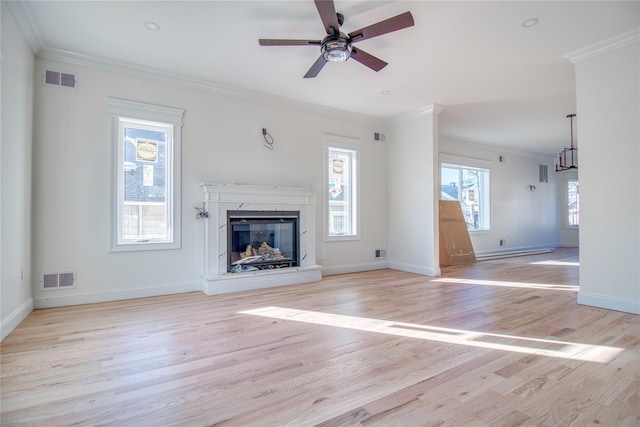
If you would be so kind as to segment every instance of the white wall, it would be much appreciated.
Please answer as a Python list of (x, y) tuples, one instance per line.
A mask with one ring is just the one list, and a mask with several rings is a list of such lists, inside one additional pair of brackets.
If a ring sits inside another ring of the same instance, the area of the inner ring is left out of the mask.
[(579, 120), (581, 213), (580, 224), (580, 291), (577, 298), (580, 303), (640, 314), (640, 197), (640, 124), (640, 42), (635, 42), (576, 63), (577, 115)]
[[(210, 89), (193, 87), (157, 77), (143, 76), (62, 62), (39, 59), (37, 69), (44, 66), (79, 73), (79, 90), (66, 90), (42, 86), (35, 78), (34, 195), (34, 279), (36, 307), (63, 305), (200, 289), (203, 266), (204, 222), (196, 220), (194, 207), (202, 205), (203, 193), (199, 183), (204, 181), (231, 183), (309, 187), (317, 192), (319, 201), (324, 193), (321, 134), (326, 133), (360, 139), (363, 143), (361, 156), (363, 227), (361, 241), (323, 243), (323, 203), (317, 205), (318, 262), (331, 272), (383, 268), (387, 263), (374, 260), (374, 249), (384, 248), (387, 241), (386, 217), (386, 145), (372, 141), (373, 132), (383, 130), (384, 124), (367, 119), (317, 112), (294, 105), (289, 108), (236, 97), (219, 95)], [(185, 109), (182, 143), (182, 249), (175, 250), (129, 253), (108, 253), (108, 223), (109, 147), (105, 101), (107, 97), (117, 98)], [(42, 272), (77, 271), (77, 289), (58, 291), (41, 291), (37, 278)], [(267, 128), (274, 139), (273, 151), (266, 149), (261, 135), (255, 135), (255, 128)]]
[(400, 120), (388, 126), (389, 142), (388, 151), (389, 249), (389, 266), (396, 269), (434, 276), (440, 275), (439, 260), (437, 201), (438, 173), (437, 166), (438, 136), (437, 118), (439, 106), (435, 106), (420, 113)]
[(1, 144), (0, 148), (1, 170), (0, 230), (1, 238), (0, 260), (1, 280), (0, 294), (1, 334), (2, 339), (32, 311), (33, 303), (31, 288), (31, 185), (32, 119), (33, 97), (32, 82), (34, 63), (34, 56), (5, 2), (1, 2), (1, 86)]
[[(439, 139), (439, 150), (441, 154), (482, 162), (490, 170), (491, 230), (469, 233), (476, 255), (545, 248), (552, 248), (558, 246), (558, 212), (556, 182), (559, 178), (554, 171), (551, 160), (478, 143), (465, 141), (441, 135)], [(539, 164), (548, 164), (548, 183), (539, 182)], [(529, 185), (536, 186), (535, 191), (530, 191)], [(506, 245), (500, 246), (499, 241), (504, 240)], [(498, 161), (501, 155), (504, 162)]]

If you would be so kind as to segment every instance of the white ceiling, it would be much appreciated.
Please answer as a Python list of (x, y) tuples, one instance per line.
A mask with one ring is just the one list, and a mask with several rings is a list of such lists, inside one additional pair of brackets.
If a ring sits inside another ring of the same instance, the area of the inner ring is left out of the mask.
[[(261, 93), (328, 108), (389, 120), (436, 103), (446, 108), (440, 115), (440, 133), (545, 155), (554, 155), (569, 143), (569, 122), (565, 115), (576, 112), (574, 66), (563, 55), (640, 28), (640, 1), (467, 1), (335, 1), (336, 10), (346, 16), (342, 30), (347, 33), (406, 11), (413, 13), (415, 26), (358, 43), (357, 47), (390, 63), (378, 74), (355, 61), (327, 64), (316, 79), (301, 78), (320, 54), (318, 46), (259, 47), (258, 38), (322, 39), (325, 31), (312, 0), (280, 1), (21, 1), (11, 6), (37, 55), (61, 51), (179, 75), (223, 87)], [(527, 29), (521, 24), (529, 18), (539, 18), (539, 24)], [(151, 32), (143, 25), (148, 21), (159, 24), (160, 30)], [(574, 122), (579, 135), (579, 116)]]

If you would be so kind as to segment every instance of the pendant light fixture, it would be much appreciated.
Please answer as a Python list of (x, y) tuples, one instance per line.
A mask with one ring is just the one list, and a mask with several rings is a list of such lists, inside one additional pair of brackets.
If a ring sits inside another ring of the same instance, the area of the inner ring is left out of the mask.
[(555, 165), (555, 170), (556, 172), (568, 170), (573, 169), (578, 169), (577, 163), (577, 149), (574, 145), (573, 138), (573, 119), (577, 114), (571, 114), (566, 117), (570, 119), (571, 132), (570, 135), (571, 135), (570, 146), (569, 148), (565, 148), (559, 153), (558, 157), (558, 161)]

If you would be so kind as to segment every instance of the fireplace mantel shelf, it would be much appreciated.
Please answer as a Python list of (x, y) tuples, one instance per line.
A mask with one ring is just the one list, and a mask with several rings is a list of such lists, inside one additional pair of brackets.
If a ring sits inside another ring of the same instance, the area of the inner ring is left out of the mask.
[[(203, 291), (209, 295), (285, 285), (313, 282), (321, 279), (320, 265), (316, 265), (315, 248), (315, 193), (308, 188), (235, 184), (205, 183), (200, 184), (205, 194), (204, 204), (209, 216), (205, 221), (205, 266)], [(227, 273), (227, 211), (243, 211), (241, 210), (266, 211), (299, 211), (299, 239), (300, 265), (287, 268), (235, 273)]]
[(233, 184), (227, 184), (204, 182), (200, 185), (208, 190), (205, 191), (231, 192), (236, 193), (255, 193), (262, 194), (269, 191), (299, 193), (314, 193), (307, 187), (295, 187), (273, 186), (252, 185), (239, 183)]

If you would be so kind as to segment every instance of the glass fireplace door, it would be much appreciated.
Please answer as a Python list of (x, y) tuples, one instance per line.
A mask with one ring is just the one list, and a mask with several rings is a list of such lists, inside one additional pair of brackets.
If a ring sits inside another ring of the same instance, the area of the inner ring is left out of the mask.
[(262, 212), (234, 211), (228, 213), (228, 271), (232, 272), (251, 271), (267, 269), (292, 267), (299, 265), (298, 244), (298, 212), (277, 212), (269, 214)]

